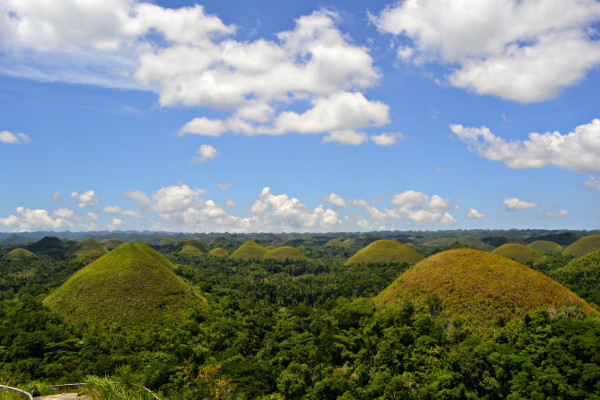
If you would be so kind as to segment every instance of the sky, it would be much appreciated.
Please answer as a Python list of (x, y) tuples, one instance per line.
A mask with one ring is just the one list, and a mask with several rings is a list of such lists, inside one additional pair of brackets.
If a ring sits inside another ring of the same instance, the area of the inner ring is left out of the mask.
[(304, 232), (471, 229), (600, 229), (600, 2), (595, 0), (513, 0), (297, 1), (75, 0), (0, 0), (0, 232), (43, 231), (154, 230), (180, 232)]

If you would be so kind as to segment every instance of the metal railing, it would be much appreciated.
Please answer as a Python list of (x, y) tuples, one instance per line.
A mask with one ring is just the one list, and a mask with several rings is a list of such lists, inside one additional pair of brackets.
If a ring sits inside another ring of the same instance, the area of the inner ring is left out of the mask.
[(19, 392), (25, 395), (30, 399), (28, 400), (33, 400), (33, 396), (29, 393), (17, 388), (12, 387), (3, 385), (0, 385), (0, 388), (6, 389), (14, 391)]
[[(33, 396), (29, 393), (20, 389), (4, 385), (0, 385), (0, 388), (2, 388), (19, 392), (27, 396), (29, 400), (33, 400)], [(47, 387), (54, 388), (65, 387), (86, 386), (88, 383), (69, 383), (71, 384), (52, 385)], [(160, 400), (160, 398), (150, 390), (144, 386), (137, 384), (133, 383), (129, 385), (131, 385), (142, 389), (146, 391), (157, 400)], [(110, 384), (117, 385), (121, 385), (124, 383), (116, 382), (109, 382)]]

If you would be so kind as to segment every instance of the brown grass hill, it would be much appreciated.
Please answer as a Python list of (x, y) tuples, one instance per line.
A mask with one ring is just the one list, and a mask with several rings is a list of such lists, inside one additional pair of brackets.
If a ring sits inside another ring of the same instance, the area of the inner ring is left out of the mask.
[(267, 250), (262, 246), (253, 241), (248, 241), (233, 252), (230, 257), (234, 259), (262, 259)]
[(267, 250), (264, 254), (263, 258), (270, 260), (309, 260), (299, 249), (289, 246), (283, 246), (281, 247)]
[(553, 279), (520, 263), (499, 255), (475, 249), (457, 249), (441, 252), (419, 262), (401, 275), (375, 298), (375, 304), (378, 309), (401, 306), (408, 298), (412, 299), (417, 307), (426, 308), (436, 296), (441, 300), (441, 315), (451, 321), (462, 321), (467, 329), (478, 331), (490, 328), (499, 321), (507, 321), (519, 317), (525, 312), (549, 306), (559, 307), (566, 304), (577, 304), (585, 314), (597, 315), (593, 308), (578, 296)]
[(349, 258), (344, 265), (363, 264), (386, 262), (414, 264), (424, 258), (421, 254), (409, 247), (393, 240), (377, 240), (368, 245)]
[(574, 257), (581, 257), (600, 249), (600, 235), (591, 235), (582, 238), (573, 243), (564, 249), (561, 254)]
[(123, 243), (121, 240), (115, 238), (111, 238), (109, 239), (104, 239), (100, 241), (100, 244), (102, 244), (106, 250), (111, 251), (118, 246)]
[(7, 260), (19, 260), (32, 257), (35, 257), (35, 254), (25, 249), (21, 248), (17, 248), (12, 250), (8, 253), (2, 257), (2, 259)]
[(220, 247), (217, 247), (209, 252), (209, 255), (217, 257), (229, 256), (229, 252), (225, 249)]
[(177, 251), (178, 250), (181, 251), (184, 247), (188, 246), (192, 246), (199, 250), (200, 252), (204, 254), (208, 254), (210, 250), (209, 249), (207, 245), (200, 241), (196, 239), (189, 238), (185, 238), (178, 241), (175, 247)]
[(542, 240), (536, 240), (528, 245), (529, 248), (533, 250), (542, 255), (552, 255), (561, 253), (562, 249), (562, 246), (554, 242)]
[(600, 250), (598, 250), (579, 258), (574, 259), (568, 262), (566, 266), (551, 271), (549, 275), (557, 280), (586, 300), (594, 303), (600, 307)]
[(543, 256), (532, 249), (524, 245), (515, 243), (507, 243), (499, 247), (492, 251), (492, 253), (500, 255), (521, 263), (527, 263), (540, 262), (544, 260)]
[(73, 323), (84, 321), (98, 326), (124, 325), (132, 328), (183, 320), (189, 307), (203, 304), (203, 299), (194, 293), (191, 287), (172, 272), (173, 266), (168, 260), (147, 245), (124, 243), (110, 252), (79, 270), (44, 300), (44, 304), (64, 318), (66, 322)]
[(90, 262), (100, 257), (108, 252), (99, 242), (92, 238), (86, 238), (81, 242), (70, 248), (66, 253), (66, 257), (72, 258), (76, 258), (84, 260)]

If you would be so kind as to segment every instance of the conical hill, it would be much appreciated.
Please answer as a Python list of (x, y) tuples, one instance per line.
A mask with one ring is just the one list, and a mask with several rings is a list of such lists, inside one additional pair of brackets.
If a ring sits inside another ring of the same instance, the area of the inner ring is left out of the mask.
[(94, 260), (107, 253), (108, 252), (99, 242), (94, 239), (90, 237), (77, 244), (68, 250), (66, 255), (69, 257), (85, 258), (89, 260)]
[(592, 235), (581, 238), (564, 249), (562, 252), (564, 255), (576, 257), (581, 257), (588, 254), (600, 249), (600, 235)]
[(225, 249), (221, 247), (217, 247), (209, 252), (209, 255), (219, 257), (225, 256), (229, 255), (229, 252)]
[(527, 263), (540, 262), (545, 258), (534, 250), (526, 246), (521, 244), (511, 243), (507, 243), (495, 249), (492, 253), (500, 255), (521, 263)]
[(233, 252), (230, 257), (236, 259), (259, 259), (263, 257), (267, 250), (262, 246), (253, 241), (248, 241)]
[(385, 262), (404, 263), (413, 264), (425, 258), (415, 250), (405, 245), (393, 240), (378, 240), (371, 243), (356, 253), (346, 261), (345, 265), (376, 263)]
[(551, 276), (559, 281), (588, 301), (592, 302), (600, 306), (600, 249), (591, 253), (579, 258), (571, 260), (566, 266), (556, 269), (550, 272)]
[(189, 246), (196, 247), (194, 248), (198, 249), (201, 253), (206, 254), (210, 251), (207, 245), (196, 239), (186, 238), (179, 240), (176, 245), (176, 249), (180, 250), (181, 251), (184, 247)]
[(293, 247), (287, 246), (282, 246), (282, 247), (271, 249), (265, 252), (263, 259), (282, 260), (309, 260), (299, 249)]
[(67, 322), (74, 323), (80, 321), (101, 325), (109, 325), (115, 323), (130, 326), (141, 326), (183, 319), (187, 308), (202, 301), (191, 288), (171, 271), (173, 265), (160, 254), (145, 244), (136, 244), (124, 243), (105, 255), (76, 272), (67, 281), (44, 300), (44, 304), (54, 311), (63, 316)]
[(538, 240), (529, 244), (528, 247), (542, 255), (546, 255), (559, 254), (563, 250), (562, 246), (554, 242), (543, 240)]
[(106, 250), (111, 251), (118, 246), (123, 243), (121, 240), (114, 238), (110, 238), (108, 239), (104, 239), (100, 241), (100, 242)]
[(34, 253), (22, 248), (16, 248), (11, 251), (2, 257), (2, 259), (11, 260), (18, 260), (36, 256), (34, 254)]
[(404, 303), (406, 298), (412, 298), (417, 305), (424, 306), (435, 294), (441, 299), (442, 315), (451, 320), (462, 319), (469, 326), (478, 328), (491, 326), (500, 315), (505, 321), (516, 317), (524, 312), (547, 306), (559, 307), (565, 304), (579, 304), (583, 312), (590, 314), (597, 314), (592, 307), (575, 294), (556, 281), (522, 264), (499, 255), (473, 249), (456, 249), (438, 253), (418, 263), (405, 272), (375, 298), (375, 303), (378, 308), (397, 307)]

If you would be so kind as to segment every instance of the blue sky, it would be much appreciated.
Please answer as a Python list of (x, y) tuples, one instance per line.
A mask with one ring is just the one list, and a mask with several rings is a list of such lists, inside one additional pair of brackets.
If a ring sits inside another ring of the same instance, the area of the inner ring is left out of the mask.
[(529, 0), (449, 1), (423, 0), (355, 2), (267, 1), (195, 1), (82, 0), (40, 1), (0, 0), (0, 231), (163, 230), (193, 232), (300, 232), (428, 229), (600, 229), (600, 1)]

